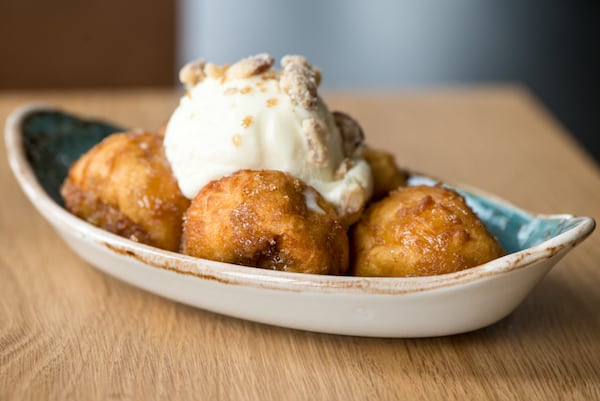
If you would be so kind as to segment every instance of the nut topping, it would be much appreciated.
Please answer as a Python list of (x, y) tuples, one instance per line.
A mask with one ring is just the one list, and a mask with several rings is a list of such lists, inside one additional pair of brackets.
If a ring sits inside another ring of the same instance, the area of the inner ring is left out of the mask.
[(317, 89), (320, 78), (320, 74), (308, 62), (304, 57), (296, 55), (292, 55), (283, 57), (281, 63), (283, 68), (281, 74), (279, 83), (280, 87), (291, 99), (294, 104), (300, 105), (308, 109), (313, 109), (317, 104), (318, 99), (317, 94)]
[(307, 157), (307, 161), (318, 166), (325, 166), (328, 164), (327, 151), (325, 140), (325, 133), (323, 127), (313, 118), (303, 120), (302, 125), (302, 129), (305, 136), (308, 149)]
[(344, 154), (347, 156), (352, 156), (356, 150), (360, 147), (364, 140), (364, 134), (359, 124), (351, 117), (347, 114), (337, 111), (332, 112), (336, 125), (340, 131), (344, 146)]
[(188, 89), (200, 82), (205, 78), (204, 68), (206, 63), (203, 59), (199, 59), (188, 63), (181, 69), (179, 75), (179, 79), (181, 83), (185, 84)]
[(231, 79), (242, 79), (257, 75), (269, 69), (274, 63), (274, 58), (265, 53), (263, 53), (242, 59), (231, 66), (228, 72), (228, 77)]
[(229, 69), (229, 65), (227, 64), (220, 66), (218, 66), (212, 63), (207, 63), (204, 67), (204, 73), (209, 77), (213, 79), (218, 80), (222, 83), (225, 82), (226, 78), (227, 70)]

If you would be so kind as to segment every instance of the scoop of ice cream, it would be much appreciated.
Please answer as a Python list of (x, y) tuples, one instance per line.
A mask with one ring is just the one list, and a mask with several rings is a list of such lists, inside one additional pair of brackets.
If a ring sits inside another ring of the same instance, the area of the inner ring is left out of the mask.
[(187, 92), (174, 112), (166, 128), (164, 143), (167, 157), (183, 194), (191, 199), (209, 182), (243, 169), (264, 169), (285, 171), (301, 179), (321, 193), (324, 198), (335, 205), (341, 215), (349, 216), (361, 210), (372, 192), (372, 177), (368, 163), (362, 157), (361, 146), (363, 138), (362, 131), (355, 121), (343, 113), (331, 113), (317, 93), (321, 73), (300, 56), (287, 56), (282, 59), (282, 70), (273, 69), (273, 57), (263, 54), (244, 59), (231, 66), (218, 66), (200, 61), (188, 64), (180, 71), (180, 79), (187, 87)]

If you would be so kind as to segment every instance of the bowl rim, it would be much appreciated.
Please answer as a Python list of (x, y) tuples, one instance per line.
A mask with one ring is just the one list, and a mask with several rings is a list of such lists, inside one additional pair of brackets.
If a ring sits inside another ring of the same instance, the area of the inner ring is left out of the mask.
[[(574, 247), (590, 235), (596, 226), (593, 217), (564, 214), (545, 214), (533, 213), (522, 209), (493, 194), (465, 185), (456, 186), (466, 190), (537, 218), (558, 218), (575, 222), (573, 227), (532, 247), (500, 257), (484, 264), (456, 272), (433, 276), (411, 277), (368, 277), (323, 275), (287, 272), (253, 268), (203, 259), (160, 249), (124, 238), (94, 226), (78, 218), (56, 203), (46, 192), (38, 181), (25, 155), (20, 128), (24, 119), (31, 113), (47, 111), (73, 114), (60, 108), (42, 103), (28, 103), (17, 108), (8, 117), (5, 124), (5, 141), (9, 165), (17, 181), (32, 204), (56, 229), (67, 230), (73, 235), (92, 242), (114, 254), (133, 259), (147, 266), (161, 269), (174, 273), (225, 284), (238, 285), (274, 290), (377, 294), (390, 295), (419, 293), (469, 284), (477, 280), (491, 279), (499, 275), (526, 268), (543, 260), (551, 258)], [(82, 120), (89, 117), (76, 114)], [(103, 121), (96, 118), (88, 118), (94, 121)]]

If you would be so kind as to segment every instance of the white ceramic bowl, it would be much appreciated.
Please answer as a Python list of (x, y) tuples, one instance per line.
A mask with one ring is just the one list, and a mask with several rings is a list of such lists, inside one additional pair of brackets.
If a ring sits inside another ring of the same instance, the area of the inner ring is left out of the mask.
[[(64, 177), (66, 165), (77, 155), (67, 155), (77, 148), (72, 142), (95, 135), (104, 135), (111, 129), (106, 124), (82, 120), (46, 106), (28, 105), (13, 112), (6, 122), (5, 136), (10, 166), (21, 187), (32, 203), (77, 254), (101, 270), (128, 283), (173, 300), (222, 314), (264, 323), (298, 329), (348, 335), (386, 337), (419, 337), (447, 335), (474, 330), (494, 323), (512, 312), (533, 288), (565, 254), (590, 234), (596, 225), (592, 218), (566, 215), (536, 215), (527, 213), (497, 198), (474, 191), (463, 192), (468, 202), (511, 253), (488, 263), (456, 273), (428, 277), (406, 278), (376, 278), (325, 276), (264, 270), (204, 260), (158, 249), (125, 239), (95, 227), (70, 214), (56, 200), (57, 183)], [(42, 163), (65, 163), (59, 173), (47, 174), (53, 169)], [(414, 177), (413, 182), (433, 182), (425, 177)], [(56, 137), (61, 137), (58, 145), (54, 143)], [(41, 158), (36, 152), (44, 153)]]

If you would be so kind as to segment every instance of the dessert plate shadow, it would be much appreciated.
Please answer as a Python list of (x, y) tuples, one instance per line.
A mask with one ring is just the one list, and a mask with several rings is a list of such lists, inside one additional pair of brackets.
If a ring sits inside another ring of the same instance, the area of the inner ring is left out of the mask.
[[(290, 328), (335, 334), (382, 337), (423, 337), (447, 335), (474, 330), (491, 324), (510, 314), (560, 259), (594, 230), (595, 222), (591, 217), (577, 217), (566, 214), (543, 215), (526, 212), (505, 201), (477, 190), (456, 188), (465, 196), (469, 204), (508, 251), (508, 255), (479, 266), (455, 273), (428, 277), (392, 278), (325, 276), (264, 270), (200, 259), (151, 247), (117, 236), (86, 223), (65, 210), (58, 191), (71, 163), (107, 135), (120, 130), (118, 126), (99, 121), (84, 119), (45, 105), (31, 104), (15, 110), (6, 121), (5, 138), (10, 166), (21, 188), (38, 211), (81, 258), (114, 277), (166, 298), (225, 315)], [(424, 176), (412, 176), (411, 184), (435, 184), (434, 180)]]

